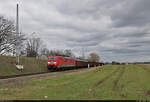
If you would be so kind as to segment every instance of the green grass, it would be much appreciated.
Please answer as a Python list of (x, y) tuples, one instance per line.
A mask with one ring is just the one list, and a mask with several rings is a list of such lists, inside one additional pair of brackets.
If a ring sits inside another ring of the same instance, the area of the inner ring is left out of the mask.
[(39, 72), (47, 71), (46, 64), (46, 60), (42, 60), (33, 58), (21, 57), (20, 58), (20, 65), (21, 63), (24, 67), (24, 69), (21, 73), (20, 71), (16, 69), (15, 65), (16, 59), (15, 57), (7, 56), (0, 56), (0, 76), (9, 75), (20, 74), (24, 73)]
[[(56, 77), (50, 77), (42, 78), (37, 80), (33, 80), (22, 85), (11, 86), (6, 88), (1, 88), (0, 91), (0, 100), (8, 100), (6, 99), (13, 100), (23, 99), (38, 100), (150, 100), (150, 96), (146, 94), (150, 89), (150, 77), (149, 66), (139, 65), (107, 65), (102, 67), (95, 71), (91, 71), (79, 73), (68, 75), (63, 75)], [(99, 81), (103, 80), (105, 78), (106, 80), (99, 84), (97, 88), (94, 90), (93, 88), (95, 84)], [(114, 81), (117, 80), (118, 78), (117, 89), (118, 90), (114, 90)], [(108, 76), (113, 72), (116, 71), (117, 69), (118, 71), (108, 78), (105, 77)], [(120, 73), (123, 72), (124, 70), (124, 73)], [(47, 98), (44, 97), (47, 96)]]

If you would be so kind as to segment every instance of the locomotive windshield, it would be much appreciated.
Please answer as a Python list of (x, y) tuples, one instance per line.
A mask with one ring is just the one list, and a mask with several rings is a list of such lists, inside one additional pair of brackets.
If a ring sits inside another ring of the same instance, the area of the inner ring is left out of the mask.
[(49, 57), (48, 61), (49, 60), (56, 60), (58, 58), (56, 57)]

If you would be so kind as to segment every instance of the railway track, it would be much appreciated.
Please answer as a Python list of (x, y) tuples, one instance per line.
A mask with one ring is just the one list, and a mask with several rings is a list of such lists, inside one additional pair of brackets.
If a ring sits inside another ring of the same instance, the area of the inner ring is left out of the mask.
[(19, 77), (32, 75), (36, 75), (40, 74), (51, 73), (49, 72), (40, 72), (36, 73), (27, 73), (23, 74), (11, 75), (4, 76), (0, 76), (0, 79), (6, 79)]
[(96, 70), (96, 68), (84, 68), (80, 69), (76, 69), (70, 70), (61, 71), (55, 72), (57, 71), (53, 72), (49, 72), (35, 73), (26, 74), (18, 75), (5, 76), (1, 76), (0, 79), (0, 88), (3, 87), (1, 88), (5, 87), (12, 86), (12, 87), (17, 85), (19, 84), (21, 85), (33, 79), (38, 79), (44, 77), (55, 77), (66, 74), (68, 75), (70, 74), (84, 72), (91, 70)]
[(61, 72), (68, 73), (80, 70), (86, 69), (88, 68), (79, 68), (81, 69), (76, 69), (66, 70), (52, 71), (45, 72), (31, 73), (20, 74), (14, 75), (0, 76), (0, 80), (3, 79), (17, 78), (18, 77), (30, 76), (43, 74), (52, 73), (57, 72), (55, 73)]

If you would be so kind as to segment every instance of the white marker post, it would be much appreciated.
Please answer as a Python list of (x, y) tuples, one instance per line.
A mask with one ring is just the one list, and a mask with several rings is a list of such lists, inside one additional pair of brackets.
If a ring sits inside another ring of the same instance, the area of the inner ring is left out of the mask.
[(88, 68), (90, 68), (90, 64), (88, 64)]

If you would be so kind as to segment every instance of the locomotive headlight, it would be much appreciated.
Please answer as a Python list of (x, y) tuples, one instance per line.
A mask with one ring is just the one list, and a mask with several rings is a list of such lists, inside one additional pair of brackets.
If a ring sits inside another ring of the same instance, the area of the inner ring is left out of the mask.
[(50, 62), (47, 63), (50, 64)]
[(56, 62), (53, 63), (56, 64)]

